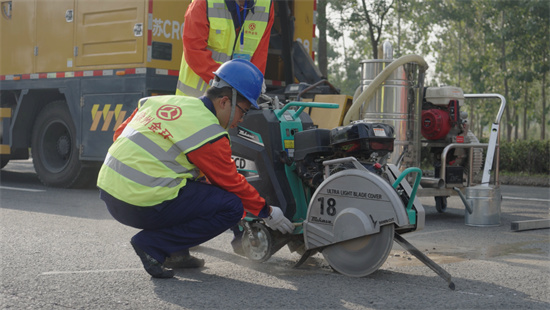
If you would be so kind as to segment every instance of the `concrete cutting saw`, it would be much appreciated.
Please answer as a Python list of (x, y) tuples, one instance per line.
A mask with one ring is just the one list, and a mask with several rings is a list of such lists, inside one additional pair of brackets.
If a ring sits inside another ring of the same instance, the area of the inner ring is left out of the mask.
[(295, 266), (299, 266), (313, 254), (320, 253), (334, 270), (347, 276), (364, 277), (379, 269), (387, 258), (392, 248), (394, 240), (410, 252), (447, 281), (450, 288), (455, 289), (449, 274), (404, 239), (402, 234), (423, 229), (425, 221), (424, 207), (415, 196), (422, 174), (420, 169), (412, 167), (402, 171), (387, 161), (394, 147), (394, 128), (388, 124), (357, 121), (332, 129), (317, 128), (307, 113), (303, 113), (306, 108), (338, 108), (338, 104), (309, 102), (290, 102), (281, 107), (272, 100), (261, 105), (263, 109), (250, 111), (238, 128), (230, 130), (233, 158), (238, 169), (266, 200), (268, 204), (279, 206), (295, 226), (294, 234), (288, 236), (268, 228), (262, 220), (249, 214), (241, 222), (243, 252), (248, 258), (257, 262), (264, 262), (285, 245), (302, 256)]

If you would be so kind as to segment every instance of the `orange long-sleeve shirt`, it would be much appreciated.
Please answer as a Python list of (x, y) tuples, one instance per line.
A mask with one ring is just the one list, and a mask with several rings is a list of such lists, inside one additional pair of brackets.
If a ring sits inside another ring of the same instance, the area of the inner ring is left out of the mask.
[(231, 157), (231, 148), (229, 143), (229, 139), (224, 137), (213, 142), (205, 145), (187, 154), (188, 159), (203, 172), (210, 182), (212, 184), (237, 195), (241, 200), (246, 211), (258, 216), (265, 207), (264, 213), (263, 211), (260, 217), (267, 217), (269, 214), (269, 208), (266, 204), (265, 200), (260, 196), (256, 189), (247, 182), (244, 176), (238, 173), (234, 162)]
[[(207, 50), (209, 31), (209, 22), (207, 16), (207, 5), (205, 0), (196, 0), (191, 3), (186, 11), (183, 32), (183, 52), (185, 60), (191, 69), (207, 83), (214, 78), (213, 72), (217, 70), (220, 65), (213, 60), (211, 56), (211, 51)], [(250, 61), (263, 73), (265, 73), (271, 29), (274, 21), (274, 12), (273, 5), (271, 5), (269, 21), (267, 27), (257, 48)], [(239, 30), (237, 28), (237, 35)]]

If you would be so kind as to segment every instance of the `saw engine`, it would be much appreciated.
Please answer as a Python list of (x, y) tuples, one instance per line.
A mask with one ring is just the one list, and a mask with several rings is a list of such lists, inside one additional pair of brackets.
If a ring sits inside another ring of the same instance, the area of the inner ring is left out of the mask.
[(324, 179), (324, 167), (323, 163), (325, 160), (348, 157), (354, 157), (368, 170), (373, 173), (380, 175), (382, 172), (382, 166), (387, 162), (387, 155), (393, 151), (394, 136), (393, 129), (390, 125), (378, 123), (368, 123), (359, 121), (351, 125), (336, 128), (331, 130), (325, 129), (312, 129), (303, 131), (296, 134), (294, 140), (296, 146), (294, 160), (297, 174), (307, 186), (315, 189), (321, 184)]
[[(233, 157), (238, 169), (266, 200), (267, 204), (279, 206), (296, 227), (293, 235), (284, 235), (267, 227), (261, 219), (248, 214), (241, 222), (243, 251), (250, 260), (264, 262), (285, 245), (302, 256), (297, 267), (311, 255), (320, 252), (333, 269), (348, 276), (360, 277), (368, 275), (377, 270), (385, 261), (395, 240), (406, 247), (411, 246), (398, 235), (424, 228), (424, 208), (415, 195), (421, 176), (421, 169), (409, 168), (402, 172), (386, 162), (394, 147), (394, 128), (387, 124), (359, 121), (329, 130), (315, 127), (308, 114), (301, 112), (308, 107), (337, 108), (336, 104), (308, 102), (290, 102), (281, 109), (271, 107), (251, 111), (238, 128), (229, 131), (231, 137)], [(405, 180), (406, 175), (417, 177), (413, 187)], [(435, 269), (435, 263), (431, 262), (430, 268)]]

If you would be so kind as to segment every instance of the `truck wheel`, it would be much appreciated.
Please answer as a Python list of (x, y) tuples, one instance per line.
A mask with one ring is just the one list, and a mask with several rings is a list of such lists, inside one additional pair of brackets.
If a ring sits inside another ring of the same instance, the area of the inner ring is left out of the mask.
[(0, 169), (4, 168), (8, 163), (9, 161), (9, 159), (5, 159), (0, 157)]
[[(10, 159), (9, 156), (10, 155), (0, 155), (0, 169), (4, 168), (8, 163)], [(3, 138), (2, 125), (2, 121), (0, 118), (0, 142), (4, 143), (3, 142)]]
[(65, 102), (63, 101), (55, 101), (45, 106), (37, 117), (32, 134), (31, 149), (33, 157), (33, 163), (38, 176), (42, 183), (48, 186), (57, 187), (78, 187), (84, 177), (82, 164), (79, 159), (79, 155), (76, 143), (76, 131), (75, 126)]

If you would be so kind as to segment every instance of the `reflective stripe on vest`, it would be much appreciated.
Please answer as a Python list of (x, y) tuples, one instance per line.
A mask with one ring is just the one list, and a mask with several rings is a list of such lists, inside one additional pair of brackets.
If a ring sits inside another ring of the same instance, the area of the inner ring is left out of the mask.
[(230, 60), (231, 58), (231, 56), (225, 53), (219, 52), (216, 51), (210, 48), (207, 48), (207, 50), (211, 51), (212, 55), (212, 59), (219, 63), (223, 63)]
[[(143, 105), (109, 150), (103, 166), (98, 177), (98, 186), (116, 198), (131, 204), (141, 206), (151, 206), (176, 197), (179, 189), (185, 185), (188, 179), (194, 179), (198, 177), (200, 172), (197, 167), (190, 163), (186, 154), (200, 147), (206, 143), (221, 136), (227, 136), (227, 132), (219, 124), (215, 115), (205, 107), (202, 101), (196, 98), (176, 96), (147, 97), (147, 104)], [(174, 108), (177, 113), (161, 114), (167, 107)], [(166, 115), (178, 116), (170, 120)]]
[[(212, 52), (212, 59), (216, 62), (220, 64), (232, 59), (235, 53), (246, 56), (250, 60), (261, 40), (267, 27), (270, 11), (271, 0), (257, 0), (253, 10), (248, 11), (245, 21), (239, 32), (244, 32), (244, 45), (241, 47), (239, 39), (241, 34), (236, 35), (232, 17), (231, 14), (227, 8), (224, 0), (209, 0), (207, 11), (210, 28), (207, 49)], [(185, 95), (197, 97), (202, 96), (208, 87), (208, 81), (204, 81), (190, 68), (185, 60), (185, 55), (183, 55), (180, 68), (179, 79), (177, 84), (176, 95)]]
[(153, 177), (144, 173), (125, 164), (117, 159), (113, 157), (109, 154), (107, 154), (104, 164), (126, 178), (131, 180), (137, 183), (147, 187), (158, 187), (156, 186), (172, 188), (177, 186), (181, 183), (183, 179), (163, 178)]
[(140, 132), (130, 127), (126, 127), (124, 131), (122, 132), (121, 137), (125, 137), (139, 146), (161, 161), (169, 168), (176, 173), (180, 174), (185, 173), (193, 173), (174, 160), (185, 150), (190, 148), (201, 142), (205, 136), (209, 137), (220, 133), (221, 126), (217, 125), (211, 125), (191, 136), (190, 137), (175, 143), (168, 151), (166, 151), (160, 147)]
[[(207, 84), (186, 65), (189, 71), (189, 72), (182, 74), (183, 66), (183, 61), (180, 70), (180, 77), (178, 81), (177, 86), (176, 95), (188, 96), (197, 97), (197, 98), (203, 95), (207, 89)], [(191, 82), (191, 83), (196, 82), (196, 86), (194, 87), (188, 85), (183, 82), (182, 83), (182, 79)], [(187, 78), (184, 77), (187, 76)]]

